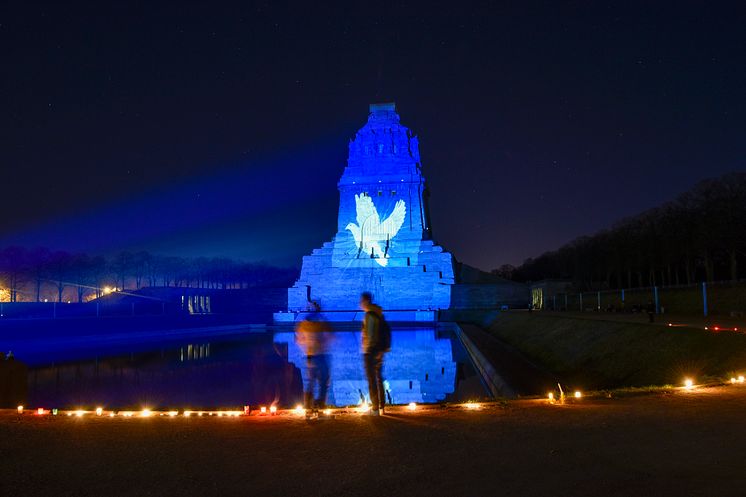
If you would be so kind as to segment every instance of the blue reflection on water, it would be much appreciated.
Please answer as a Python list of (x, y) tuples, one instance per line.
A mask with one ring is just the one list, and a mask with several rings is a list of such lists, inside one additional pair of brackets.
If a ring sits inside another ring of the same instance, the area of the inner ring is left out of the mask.
[[(455, 390), (457, 365), (452, 354), (452, 341), (447, 337), (440, 337), (434, 329), (418, 329), (406, 331), (392, 331), (392, 349), (385, 357), (383, 374), (386, 388), (394, 404), (421, 403), (432, 403), (442, 401)], [(362, 393), (367, 398), (368, 387), (362, 366), (360, 332), (341, 332), (335, 334), (329, 350), (331, 357), (331, 387), (329, 393), (328, 403), (339, 406), (354, 405), (360, 401)], [(275, 333), (274, 342), (288, 345), (288, 360), (302, 370), (304, 384), (307, 377), (304, 353), (294, 340), (296, 335), (291, 332)]]
[[(109, 408), (137, 408), (143, 406), (154, 408), (236, 408), (247, 404), (292, 406), (302, 400), (306, 361), (291, 332), (267, 332), (222, 336), (206, 333), (186, 339), (122, 345), (105, 345), (106, 341), (89, 343), (86, 349), (57, 350), (51, 357), (48, 350), (38, 357), (29, 356), (28, 403), (35, 406), (70, 408), (103, 405)], [(487, 395), (466, 353), (452, 331), (428, 328), (392, 331), (392, 351), (385, 357), (384, 376), (393, 402), (398, 404), (464, 400)], [(327, 403), (339, 406), (358, 405), (362, 394), (367, 396), (367, 383), (364, 376), (360, 346), (360, 333), (351, 331), (333, 332), (334, 339), (331, 346), (331, 388)]]

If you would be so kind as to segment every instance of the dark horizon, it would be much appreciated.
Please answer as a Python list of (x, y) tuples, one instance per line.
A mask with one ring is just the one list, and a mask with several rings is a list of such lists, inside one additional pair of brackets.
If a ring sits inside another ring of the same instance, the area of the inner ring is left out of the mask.
[(368, 103), (395, 100), (403, 123), (419, 134), (435, 239), (461, 261), (490, 271), (505, 263), (516, 264), (672, 199), (704, 179), (744, 169), (746, 118), (743, 12), (741, 5), (639, 4), (548, 5), (450, 11), (401, 6), (373, 14), (353, 9), (282, 12), (263, 6), (126, 8), (109, 5), (77, 12), (65, 7), (8, 7), (0, 30), (8, 48), (8, 66), (14, 68), (2, 83), (6, 111), (2, 115), (5, 213), (0, 219), (0, 246), (18, 244), (97, 253), (144, 249), (163, 254), (221, 256), (293, 266), (334, 232), (338, 181), (346, 161), (347, 141), (366, 120)]

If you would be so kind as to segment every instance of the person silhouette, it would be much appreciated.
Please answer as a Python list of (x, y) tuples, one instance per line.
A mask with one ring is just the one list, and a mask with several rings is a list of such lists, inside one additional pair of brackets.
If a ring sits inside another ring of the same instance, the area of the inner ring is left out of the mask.
[[(306, 416), (310, 417), (319, 410), (325, 409), (327, 393), (330, 383), (330, 364), (328, 350), (329, 344), (332, 339), (330, 332), (331, 330), (327, 322), (320, 313), (320, 306), (315, 302), (310, 303), (311, 310), (296, 327), (296, 342), (303, 350), (306, 356), (307, 376), (304, 394), (304, 404)], [(314, 398), (316, 387), (318, 387), (318, 396)]]
[(382, 375), (384, 353), (389, 351), (391, 336), (390, 329), (383, 315), (383, 311), (381, 307), (373, 303), (372, 293), (363, 292), (360, 299), (360, 306), (365, 312), (362, 328), (362, 347), (364, 367), (368, 384), (371, 403), (369, 415), (378, 416), (383, 412), (386, 396)]

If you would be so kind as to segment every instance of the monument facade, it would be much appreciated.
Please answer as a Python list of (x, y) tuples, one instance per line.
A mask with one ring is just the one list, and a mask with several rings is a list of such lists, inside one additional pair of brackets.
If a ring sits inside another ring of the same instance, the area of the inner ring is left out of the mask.
[(432, 241), (427, 204), (427, 192), (421, 168), (418, 140), (407, 127), (402, 125), (393, 103), (371, 104), (367, 122), (349, 143), (348, 163), (338, 184), (340, 199), (337, 232), (333, 239), (303, 258), (300, 278), (288, 292), (288, 312), (275, 314), (276, 320), (291, 321), (309, 308), (310, 302), (317, 302), (330, 319), (353, 320), (357, 318), (358, 300), (361, 292), (370, 291), (391, 320), (412, 321), (433, 321), (436, 310), (449, 308), (451, 287), (454, 283), (453, 257)]

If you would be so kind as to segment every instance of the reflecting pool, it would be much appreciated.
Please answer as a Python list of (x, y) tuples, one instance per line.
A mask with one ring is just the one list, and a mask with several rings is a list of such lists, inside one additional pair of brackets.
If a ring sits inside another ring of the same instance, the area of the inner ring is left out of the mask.
[[(280, 406), (292, 406), (301, 401), (306, 368), (303, 353), (296, 343), (293, 332), (268, 330), (227, 336), (203, 335), (185, 340), (122, 346), (95, 346), (96, 354), (67, 351), (29, 358), (28, 405), (64, 408), (101, 406), (118, 409), (147, 407), (184, 409), (239, 408), (245, 405), (276, 404)], [(395, 404), (453, 402), (486, 397), (487, 393), (467, 354), (451, 329), (423, 328), (395, 329), (392, 334), (392, 349), (385, 357), (384, 376), (389, 399)], [(367, 384), (363, 371), (360, 350), (360, 331), (336, 331), (331, 342), (331, 382), (328, 403), (337, 406), (357, 405), (367, 395)]]

